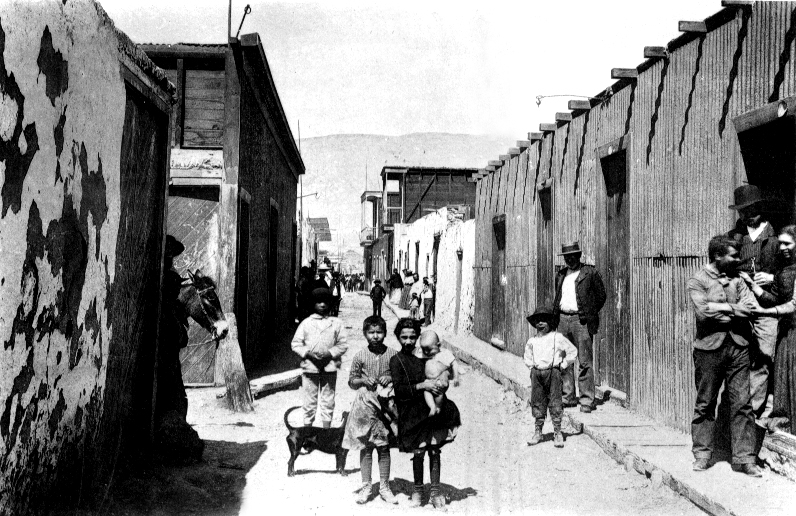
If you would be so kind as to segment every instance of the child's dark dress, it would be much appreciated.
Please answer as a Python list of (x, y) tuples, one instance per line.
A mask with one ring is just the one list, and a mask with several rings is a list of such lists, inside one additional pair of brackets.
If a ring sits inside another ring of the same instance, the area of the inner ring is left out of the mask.
[(398, 414), (398, 443), (400, 451), (409, 452), (430, 447), (439, 447), (454, 440), (458, 429), (461, 424), (460, 416), (457, 406), (445, 396), (440, 413), (432, 417), (428, 417), (428, 408), (422, 390), (415, 390), (414, 385), (425, 382), (425, 360), (399, 351), (390, 361), (390, 365)]

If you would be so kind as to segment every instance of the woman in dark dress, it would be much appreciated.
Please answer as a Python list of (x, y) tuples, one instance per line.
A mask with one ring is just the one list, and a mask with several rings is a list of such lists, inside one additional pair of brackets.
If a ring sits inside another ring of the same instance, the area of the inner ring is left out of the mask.
[(414, 490), (412, 494), (410, 506), (417, 507), (422, 504), (423, 480), (423, 463), (425, 453), (429, 454), (431, 484), (429, 500), (435, 508), (443, 508), (447, 502), (440, 492), (440, 448), (448, 442), (452, 442), (461, 423), (458, 409), (454, 403), (444, 397), (440, 413), (432, 417), (428, 417), (429, 410), (424, 397), (424, 391), (429, 391), (436, 395), (441, 392), (434, 381), (425, 379), (425, 360), (414, 356), (413, 351), (420, 335), (420, 321), (405, 318), (398, 321), (394, 332), (402, 349), (389, 361), (398, 415), (398, 443), (400, 452), (413, 452)]
[(779, 251), (784, 267), (776, 276), (770, 293), (757, 286), (747, 274), (740, 273), (762, 305), (770, 307), (755, 312), (759, 315), (771, 315), (779, 317), (777, 346), (774, 358), (774, 368), (771, 378), (773, 382), (773, 400), (772, 409), (766, 424), (769, 430), (784, 429), (796, 435), (796, 420), (794, 416), (796, 409), (796, 298), (794, 298), (794, 284), (796, 280), (796, 226), (790, 225), (779, 231)]

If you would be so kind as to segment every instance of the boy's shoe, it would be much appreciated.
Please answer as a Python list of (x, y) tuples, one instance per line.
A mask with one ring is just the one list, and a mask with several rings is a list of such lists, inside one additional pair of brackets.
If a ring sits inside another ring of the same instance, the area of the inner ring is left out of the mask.
[(528, 446), (532, 446), (538, 444), (542, 441), (543, 437), (542, 435), (541, 428), (537, 427), (532, 437), (528, 442)]
[(410, 499), (409, 506), (410, 507), (414, 508), (415, 507), (420, 507), (422, 504), (422, 492), (418, 491), (413, 491), (413, 492)]
[(391, 490), (389, 486), (382, 486), (379, 491), (379, 494), (382, 500), (390, 504), (398, 504), (398, 500)]
[(580, 405), (580, 412), (585, 413), (590, 413), (594, 410), (593, 409), (591, 406), (587, 405)]
[(559, 430), (554, 433), (554, 446), (558, 448), (563, 448), (564, 446), (564, 439), (562, 434)]
[(745, 474), (752, 477), (762, 477), (762, 472), (760, 468), (756, 464), (750, 463), (744, 463), (746, 464), (741, 464), (734, 468), (737, 471)]
[(371, 484), (368, 483), (363, 485), (357, 493), (356, 500), (356, 504), (363, 504), (367, 503), (370, 499), (371, 493), (372, 491)]
[(430, 501), (435, 509), (439, 509), (447, 512), (446, 504), (447, 506), (447, 501), (445, 497), (440, 494), (431, 497)]
[(698, 458), (694, 461), (693, 466), (693, 470), (696, 471), (704, 471), (708, 469), (709, 469), (710, 465), (709, 463), (709, 459), (705, 458)]

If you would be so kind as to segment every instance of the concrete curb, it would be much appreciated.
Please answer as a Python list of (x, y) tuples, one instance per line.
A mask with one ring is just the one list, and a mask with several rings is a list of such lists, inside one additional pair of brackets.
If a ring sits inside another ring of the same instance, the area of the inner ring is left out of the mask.
[[(564, 415), (564, 430), (567, 434), (567, 426), (577, 433), (581, 432), (590, 437), (609, 456), (617, 462), (624, 465), (627, 471), (634, 470), (650, 479), (654, 488), (659, 488), (665, 485), (677, 493), (687, 498), (699, 507), (710, 514), (717, 516), (737, 516), (735, 512), (730, 510), (717, 501), (706, 496), (684, 481), (675, 477), (668, 472), (645, 460), (621, 444), (614, 441), (598, 430), (582, 422), (576, 415), (578, 411), (566, 409)], [(441, 345), (451, 351), (457, 359), (498, 382), (507, 390), (511, 390), (519, 397), (527, 402), (531, 400), (531, 390), (512, 379), (494, 368), (482, 363), (475, 357), (443, 339)]]
[(254, 399), (259, 399), (269, 394), (283, 390), (291, 390), (299, 387), (301, 383), (301, 369), (296, 369), (285, 372), (266, 376), (250, 381), (250, 387)]

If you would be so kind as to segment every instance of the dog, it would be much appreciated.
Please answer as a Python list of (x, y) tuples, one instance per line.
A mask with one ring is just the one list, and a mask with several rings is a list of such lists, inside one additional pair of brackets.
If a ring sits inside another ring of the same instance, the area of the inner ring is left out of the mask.
[[(290, 454), (290, 458), (288, 462), (288, 477), (295, 476), (294, 464), (297, 457), (301, 454), (308, 454), (316, 450), (336, 456), (336, 471), (346, 477), (345, 466), (348, 450), (342, 447), (342, 443), (349, 412), (343, 412), (342, 425), (336, 428), (325, 428), (310, 426), (292, 427), (288, 420), (290, 413), (300, 408), (296, 406), (287, 410), (284, 415), (284, 421), (289, 433), (286, 439)], [(303, 448), (306, 453), (301, 453)]]

